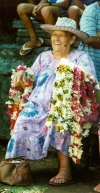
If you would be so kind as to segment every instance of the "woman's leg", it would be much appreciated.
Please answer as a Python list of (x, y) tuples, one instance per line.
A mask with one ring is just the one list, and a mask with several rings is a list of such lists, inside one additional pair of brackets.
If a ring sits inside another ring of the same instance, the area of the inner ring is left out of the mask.
[(51, 184), (52, 182), (57, 184), (58, 183), (59, 184), (66, 183), (72, 180), (72, 175), (70, 163), (70, 158), (64, 155), (59, 151), (57, 149), (57, 153), (59, 160), (59, 168), (60, 166), (58, 174), (56, 176), (51, 179), (50, 180)]
[(96, 192), (100, 192), (100, 182), (94, 189)]

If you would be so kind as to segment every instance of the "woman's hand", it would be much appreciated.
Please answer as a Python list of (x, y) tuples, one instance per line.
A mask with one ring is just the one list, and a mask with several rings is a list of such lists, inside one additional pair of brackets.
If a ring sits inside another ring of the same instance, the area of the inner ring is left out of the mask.
[(12, 85), (15, 86), (16, 86), (22, 82), (24, 82), (25, 81), (26, 73), (24, 70), (20, 70), (20, 71), (15, 72), (12, 79)]

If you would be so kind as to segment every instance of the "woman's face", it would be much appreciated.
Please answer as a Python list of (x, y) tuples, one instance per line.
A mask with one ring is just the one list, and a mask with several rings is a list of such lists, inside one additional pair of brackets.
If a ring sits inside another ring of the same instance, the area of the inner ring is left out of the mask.
[(73, 33), (62, 31), (54, 31), (51, 36), (51, 41), (53, 49), (53, 50), (57, 51), (61, 50), (61, 51), (65, 49), (69, 49), (68, 50), (72, 47), (71, 46), (74, 42), (76, 38), (77, 37), (72, 34)]

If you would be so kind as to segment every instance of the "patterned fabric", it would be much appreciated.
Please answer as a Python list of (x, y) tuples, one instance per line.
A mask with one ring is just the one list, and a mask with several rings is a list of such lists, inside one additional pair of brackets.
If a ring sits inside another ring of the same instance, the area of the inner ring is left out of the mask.
[[(34, 74), (35, 81), (34, 82), (34, 88), (29, 98), (29, 102), (27, 103), (25, 107), (20, 114), (17, 120), (15, 125), (14, 132), (8, 144), (8, 145), (5, 158), (10, 158), (16, 156), (25, 155), (29, 158), (27, 159), (36, 160), (47, 156), (48, 147), (51, 145), (52, 146), (58, 150), (60, 150), (64, 155), (68, 156), (68, 150), (70, 138), (70, 132), (66, 131), (62, 134), (56, 131), (54, 126), (50, 129), (49, 130), (45, 124), (45, 122), (47, 117), (50, 109), (50, 104), (49, 102), (52, 98), (53, 85), (54, 85), (56, 76), (55, 71), (56, 68), (59, 63), (59, 61), (54, 58), (51, 51), (47, 51), (40, 54), (31, 68), (33, 70)], [(92, 62), (89, 56), (84, 52), (78, 50), (74, 50), (67, 58), (68, 60), (73, 62), (77, 65), (79, 65), (84, 69), (90, 74), (96, 78), (95, 70)]]
[[(91, 36), (97, 36), (97, 33), (95, 32), (100, 32), (100, 6), (98, 6), (98, 2), (96, 2), (92, 4), (87, 7), (84, 12), (81, 18), (80, 23), (80, 29), (85, 32)], [(79, 50), (82, 50), (88, 52), (88, 53), (93, 61), (95, 66), (97, 75), (98, 81), (100, 81), (100, 49), (96, 49), (91, 47), (87, 45), (82, 42), (81, 43), (79, 47)]]

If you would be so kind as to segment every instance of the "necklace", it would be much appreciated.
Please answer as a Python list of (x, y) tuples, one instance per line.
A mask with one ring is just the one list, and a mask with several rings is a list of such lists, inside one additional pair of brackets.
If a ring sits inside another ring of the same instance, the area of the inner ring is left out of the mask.
[(32, 91), (33, 87), (33, 82), (34, 78), (33, 73), (31, 69), (26, 67), (27, 66), (19, 66), (15, 69), (17, 70), (12, 70), (12, 73), (11, 80), (13, 79), (14, 75), (17, 71), (24, 70), (26, 73), (26, 78), (24, 82), (24, 87), (22, 84), (23, 83), (21, 80), (21, 84), (19, 86), (13, 86), (12, 84), (12, 80), (11, 82), (11, 86), (9, 92), (9, 98), (7, 102), (5, 103), (8, 104), (8, 112), (7, 112), (10, 117), (11, 124), (10, 126), (11, 134), (12, 134), (14, 127), (15, 124), (18, 116), (20, 112), (21, 112), (25, 105), (28, 101), (28, 98)]
[(83, 152), (82, 147), (82, 138), (88, 136), (91, 127), (91, 123), (92, 121), (96, 121), (98, 116), (98, 105), (96, 102), (96, 98), (94, 92), (94, 81), (92, 77), (86, 73), (72, 63), (65, 59), (61, 59), (60, 63), (57, 67), (56, 72), (56, 78), (53, 90), (52, 99), (50, 102), (51, 103), (51, 107), (50, 111), (46, 120), (46, 123), (47, 127), (51, 128), (51, 127), (55, 126), (56, 131), (62, 133), (63, 136), (67, 129), (70, 133), (69, 155), (75, 163), (80, 163), (80, 160)]

